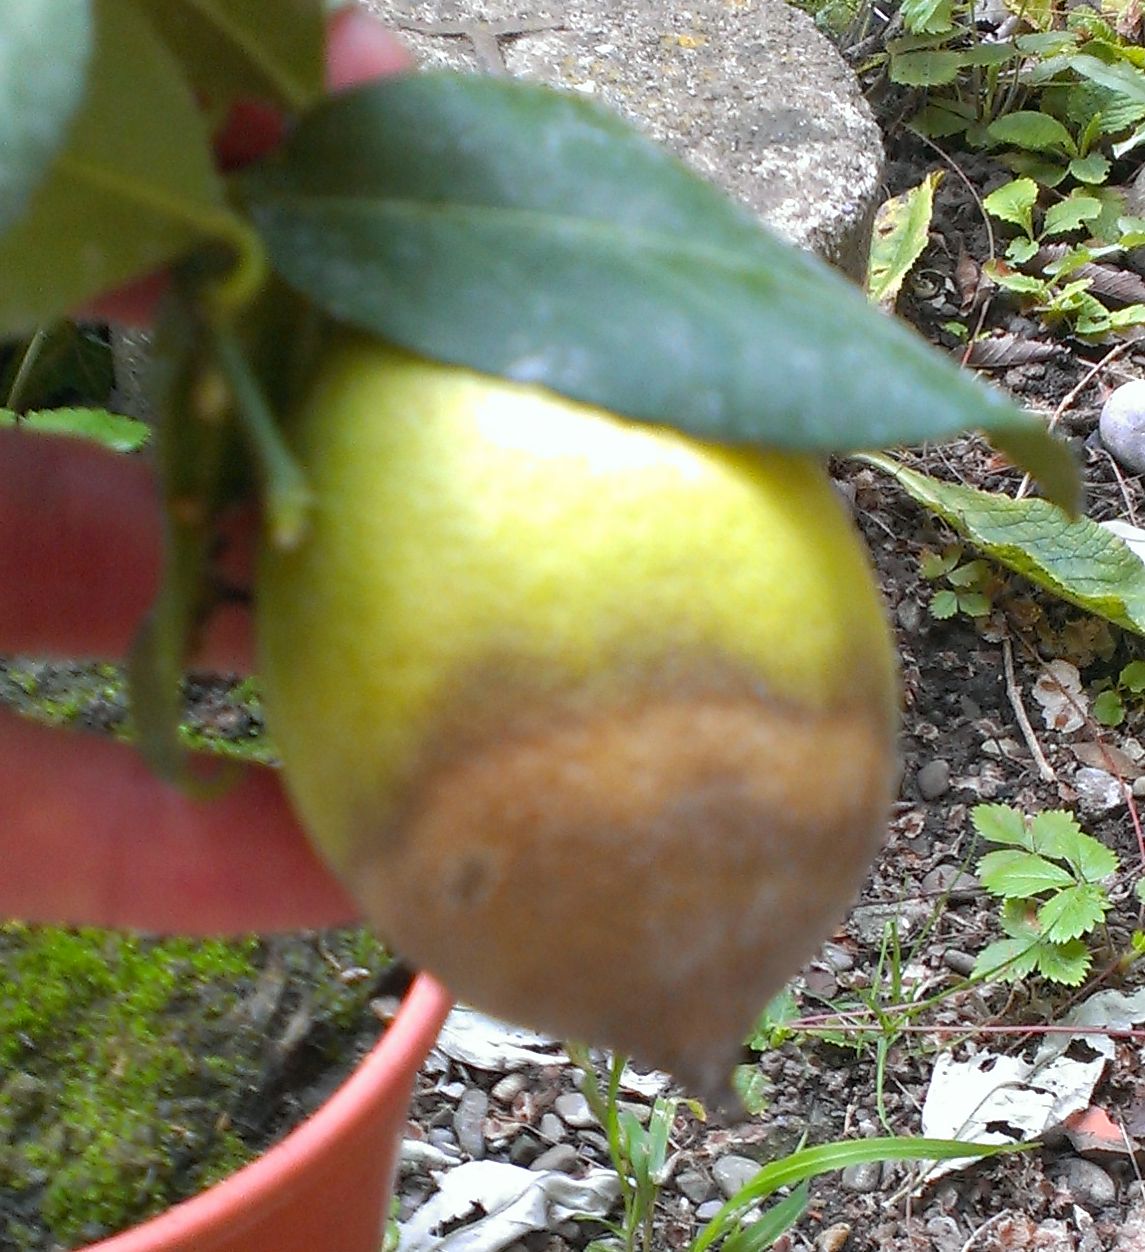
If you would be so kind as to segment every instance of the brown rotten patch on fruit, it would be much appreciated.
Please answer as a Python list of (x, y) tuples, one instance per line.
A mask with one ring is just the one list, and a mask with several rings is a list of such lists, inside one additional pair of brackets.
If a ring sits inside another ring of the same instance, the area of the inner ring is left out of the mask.
[(305, 826), (387, 940), (478, 1007), (665, 1065), (706, 1093), (723, 1093), (743, 1036), (769, 996), (811, 956), (855, 892), (877, 840), (892, 789), (897, 688), (887, 626), (864, 552), (822, 467), (807, 457), (706, 446), (669, 429), (631, 423), (543, 391), (416, 359), (355, 336), (336, 345), (286, 433), (315, 500), (308, 536), (291, 552), (266, 542), (260, 564), (257, 614), (268, 718), (282, 752), (288, 788)]
[[(723, 1104), (742, 1041), (766, 1001), (831, 931), (880, 840), (892, 784), (893, 722), (876, 699), (820, 713), (766, 697), (748, 675), (676, 692), (655, 681), (617, 702), (559, 699), (522, 717), (529, 702), (501, 683), (451, 704), (451, 720), (462, 707), (469, 715), (432, 740), (389, 822), (357, 833), (348, 877), (370, 912), (400, 935), (404, 952), (493, 1012), (566, 1036), (601, 1040), (676, 1074), (686, 1085)], [(367, 809), (359, 818), (367, 829), (377, 820)]]

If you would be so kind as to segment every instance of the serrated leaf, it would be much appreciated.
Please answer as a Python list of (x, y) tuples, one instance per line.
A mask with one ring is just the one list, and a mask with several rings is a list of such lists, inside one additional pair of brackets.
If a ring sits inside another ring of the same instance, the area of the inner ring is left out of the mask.
[(951, 571), (948, 575), (948, 582), (957, 587), (969, 587), (980, 582), (988, 575), (989, 569), (987, 563), (982, 560), (975, 560), (966, 563)]
[(1029, 236), (1033, 236), (1032, 212), (1038, 196), (1038, 186), (1031, 178), (1020, 178), (1002, 185), (985, 197), (983, 201), (984, 208), (995, 217), (1019, 226)]
[(1066, 860), (1078, 875), (1082, 873), (1083, 843), (1092, 839), (1083, 832), (1074, 815), (1067, 810), (1047, 810), (1035, 816), (1030, 824), (1030, 830), (1034, 850), (1046, 856)]
[(1120, 96), (1125, 96), (1130, 103), (1145, 106), (1145, 75), (1138, 69), (1122, 63), (1109, 65), (1095, 57), (1079, 53), (1069, 59), (1070, 68)]
[(1116, 534), (1085, 517), (1072, 521), (1052, 504), (1031, 497), (1019, 500), (955, 484), (948, 484), (908, 469), (882, 454), (864, 454), (862, 459), (894, 476), (910, 495), (936, 513), (987, 556), (1050, 591), (1058, 597), (1139, 634), (1145, 634), (1145, 566)]
[(978, 956), (972, 969), (972, 978), (993, 978), (1008, 981), (1014, 981), (1028, 976), (1038, 965), (1039, 944), (1022, 939), (1007, 939), (991, 942)]
[(1025, 899), (1045, 891), (1056, 890), (1072, 884), (1074, 880), (1066, 870), (1043, 857), (1023, 850), (1009, 848), (985, 854), (978, 862), (977, 872), (982, 885), (993, 894), (1004, 899)]
[(1064, 446), (1048, 438), (1043, 425), (965, 377), (903, 326), (873, 310), (853, 287), (819, 261), (780, 242), (756, 220), (624, 122), (589, 100), (518, 80), (429, 72), (387, 80), (331, 97), (303, 120), (279, 154), (244, 180), (250, 207), (284, 279), (332, 315), (430, 357), (533, 383), (634, 418), (671, 423), (703, 438), (823, 451), (939, 438), (966, 425), (988, 428), (994, 441), (1051, 481), (1050, 494), (1069, 501), (1076, 491), (1076, 470)]
[(1104, 919), (1109, 907), (1109, 899), (1104, 890), (1092, 883), (1079, 883), (1066, 888), (1052, 896), (1038, 908), (1038, 917), (1047, 940), (1059, 944), (1087, 934)]
[(243, 223), (226, 208), (200, 113), (169, 52), (129, 0), (95, 0), (96, 36), (88, 93), (77, 112), (67, 140), (22, 217), (0, 240), (0, 334), (21, 332), (63, 316), (74, 307), (108, 289), (157, 268), (203, 240), (220, 239), (248, 258), (255, 243)]
[(972, 824), (979, 835), (990, 842), (1033, 850), (1032, 837), (1023, 814), (1009, 805), (999, 804), (978, 804), (971, 811)]
[(958, 598), (955, 592), (945, 589), (936, 592), (929, 603), (928, 610), (931, 616), (938, 620), (946, 620), (954, 616), (958, 611)]
[(1022, 236), (1018, 236), (1011, 240), (1006, 250), (1006, 257), (1009, 262), (1019, 266), (1031, 260), (1039, 252), (1039, 244), (1033, 239)]
[(1100, 153), (1091, 152), (1084, 157), (1077, 157), (1071, 160), (1068, 168), (1069, 172), (1077, 181), (1087, 184), (1099, 184), (1104, 182), (1110, 173), (1111, 165), (1108, 159)]
[(1071, 811), (1064, 810), (1046, 810), (1035, 815), (1029, 824), (1033, 850), (1049, 856), (1067, 858), (1076, 849), (1078, 837), (1085, 837), (1076, 817)]
[(963, 64), (960, 54), (953, 51), (941, 50), (922, 50), (899, 53), (891, 56), (889, 74), (891, 81), (901, 85), (922, 87), (946, 85), (955, 81)]
[(32, 434), (74, 437), (86, 439), (114, 451), (127, 453), (139, 451), (150, 439), (150, 429), (145, 423), (100, 409), (78, 408), (55, 408), (18, 415), (7, 409), (0, 409), (0, 428), (18, 427)]
[(1033, 180), (1041, 187), (1054, 188), (1064, 181), (1068, 174), (1067, 166), (1048, 159), (1036, 153), (1016, 149), (999, 154), (999, 160), (1014, 173)]
[(1061, 151), (1070, 155), (1076, 155), (1076, 144), (1069, 132), (1057, 119), (1041, 112), (1019, 110), (1002, 116), (989, 125), (987, 132), (995, 143), (1009, 143), (1028, 150), (1043, 152)]
[(952, 0), (903, 0), (900, 11), (901, 17), (908, 31), (915, 33), (944, 33), (952, 29)]
[(69, 126), (84, 93), (93, 40), (91, 6), (83, 0), (22, 0), (0, 6), (0, 230), (0, 234), (18, 218), (64, 141)]
[(927, 550), (920, 555), (919, 569), (923, 577), (929, 580), (934, 580), (946, 574), (956, 566), (960, 556), (960, 549), (955, 548), (939, 553)]
[(993, 608), (991, 600), (985, 594), (974, 592), (964, 592), (958, 594), (958, 606), (961, 612), (973, 618), (988, 617)]
[(1045, 213), (1042, 236), (1051, 236), (1070, 232), (1079, 229), (1083, 224), (1099, 217), (1102, 211), (1102, 204), (1094, 198), (1083, 196), (1072, 196), (1051, 206)]
[(272, 20), (268, 20), (266, 0), (138, 0), (155, 28), (179, 58), (191, 83), (215, 109), (224, 108), (237, 98), (264, 99), (295, 111), (317, 100), (324, 91), (324, 7), (321, 0), (276, 0)]
[(1119, 675), (1119, 683), (1134, 694), (1139, 694), (1145, 690), (1145, 661), (1135, 660), (1124, 666)]
[(874, 302), (893, 307), (903, 281), (927, 246), (933, 209), (934, 191), (942, 181), (943, 171), (929, 173), (920, 183), (901, 194), (884, 201), (877, 211), (868, 264), (867, 293)]
[(1043, 976), (1065, 986), (1078, 986), (1084, 981), (1091, 964), (1091, 956), (1083, 941), (1076, 939), (1063, 944), (1044, 943), (1036, 948), (1036, 967)]

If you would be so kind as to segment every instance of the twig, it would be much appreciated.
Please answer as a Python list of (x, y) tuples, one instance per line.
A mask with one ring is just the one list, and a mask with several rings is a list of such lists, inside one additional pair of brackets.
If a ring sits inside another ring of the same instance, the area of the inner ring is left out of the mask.
[(1011, 643), (1008, 637), (1003, 637), (1002, 644), (1007, 693), (1024, 739), (1038, 768), (1039, 773), (1044, 782), (1056, 782), (1056, 775), (1045, 756), (1041, 748), (1025, 710), (1020, 690), (1016, 681)]
[(972, 1247), (979, 1239), (983, 1235), (1004, 1218), (1010, 1215), (1008, 1210), (1004, 1210), (995, 1214), (975, 1229), (962, 1246), (959, 1252), (971, 1252)]

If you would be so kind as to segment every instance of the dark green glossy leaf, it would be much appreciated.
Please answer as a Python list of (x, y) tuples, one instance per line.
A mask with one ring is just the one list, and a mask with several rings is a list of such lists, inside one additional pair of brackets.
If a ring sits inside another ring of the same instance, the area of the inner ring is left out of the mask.
[(701, 437), (822, 452), (943, 438), (967, 427), (982, 427), (1042, 478), (1055, 498), (1073, 503), (1077, 477), (1068, 453), (1042, 426), (925, 345), (911, 330), (869, 307), (857, 290), (819, 261), (780, 242), (751, 216), (620, 120), (588, 100), (518, 81), (428, 73), (384, 82), (334, 97), (302, 122), (280, 155), (245, 180), (251, 211), (284, 278), (336, 317), (429, 356), (550, 388), (634, 418), (671, 423)]
[(251, 256), (255, 244), (248, 229), (226, 208), (200, 112), (172, 56), (130, 0), (96, 0), (96, 49), (90, 71), (90, 86), (66, 142), (23, 217), (0, 241), (0, 334), (20, 332), (63, 315), (87, 299), (160, 266), (206, 238), (225, 240), (239, 255)]
[(318, 99), (324, 87), (324, 17), (322, 0), (275, 0), (271, 18), (266, 0), (138, 0), (154, 27), (178, 57), (189, 80), (213, 107), (223, 107), (238, 97), (265, 99), (296, 110)]
[(62, 143), (69, 124), (83, 94), (92, 44), (91, 6), (83, 0), (21, 0), (0, 5), (0, 233), (18, 217)]

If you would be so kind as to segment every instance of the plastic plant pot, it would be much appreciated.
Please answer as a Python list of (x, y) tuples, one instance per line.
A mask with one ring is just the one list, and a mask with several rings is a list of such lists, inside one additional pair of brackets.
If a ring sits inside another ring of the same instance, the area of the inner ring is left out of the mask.
[(89, 1246), (86, 1252), (317, 1252), (379, 1252), (401, 1134), (415, 1077), (451, 1006), (447, 992), (427, 975), (417, 977), (385, 1035), (333, 1096), (314, 1114), (267, 1153), (213, 1187), (130, 1230)]

